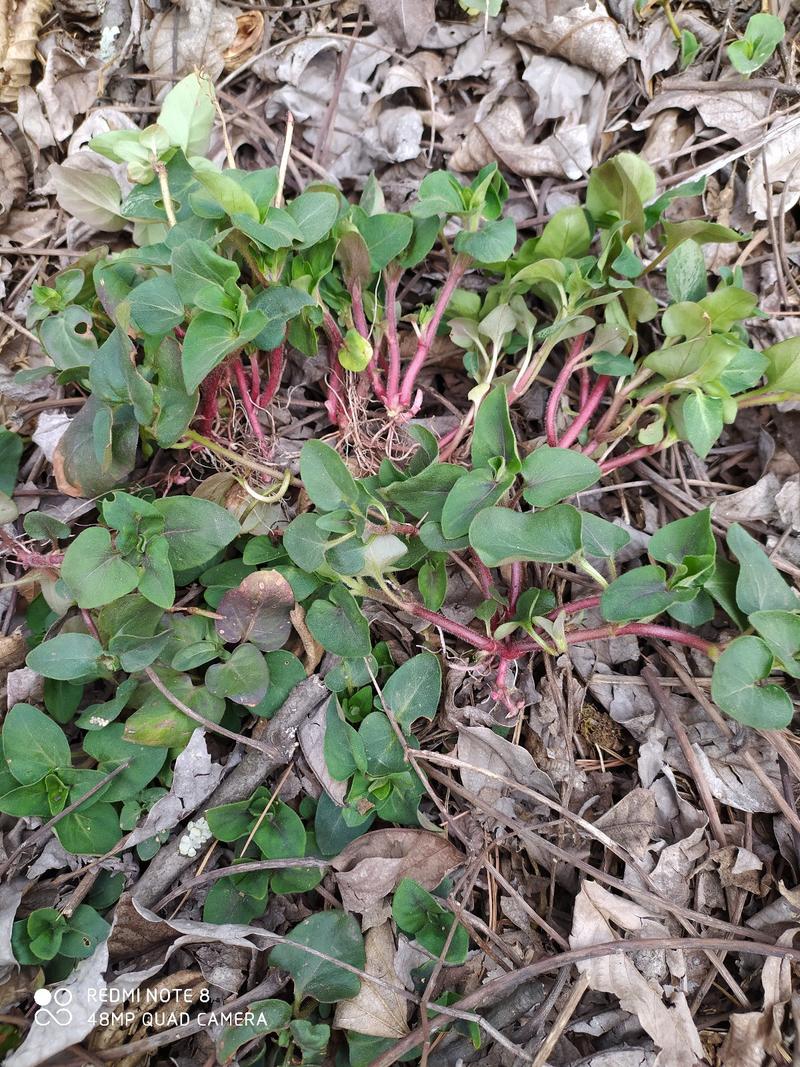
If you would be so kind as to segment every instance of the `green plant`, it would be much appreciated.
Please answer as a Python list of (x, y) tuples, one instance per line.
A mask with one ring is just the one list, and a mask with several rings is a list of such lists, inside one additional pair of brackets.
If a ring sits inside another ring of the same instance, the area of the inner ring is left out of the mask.
[(785, 27), (782, 20), (774, 15), (759, 12), (749, 18), (744, 37), (727, 46), (728, 58), (737, 71), (747, 76), (759, 69), (769, 60), (785, 36)]

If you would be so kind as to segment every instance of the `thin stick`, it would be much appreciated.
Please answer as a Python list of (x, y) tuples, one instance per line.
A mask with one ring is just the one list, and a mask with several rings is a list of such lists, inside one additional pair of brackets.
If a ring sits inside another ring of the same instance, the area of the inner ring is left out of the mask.
[(166, 166), (162, 161), (159, 160), (154, 163), (153, 168), (158, 178), (165, 210), (169, 227), (171, 228), (175, 226), (177, 222), (172, 199), (169, 187)]
[(188, 717), (211, 732), (224, 736), (233, 741), (255, 749), (263, 753), (271, 759), (275, 759), (279, 753), (272, 746), (229, 730), (207, 719), (191, 708), (182, 701), (169, 690), (151, 667), (147, 667), (144, 672), (157, 690), (175, 707)]
[(279, 166), (278, 179), (278, 185), (275, 197), (275, 207), (281, 207), (284, 201), (283, 193), (286, 174), (290, 157), (295, 121), (292, 111), (287, 111), (286, 120), (286, 129), (281, 157)]

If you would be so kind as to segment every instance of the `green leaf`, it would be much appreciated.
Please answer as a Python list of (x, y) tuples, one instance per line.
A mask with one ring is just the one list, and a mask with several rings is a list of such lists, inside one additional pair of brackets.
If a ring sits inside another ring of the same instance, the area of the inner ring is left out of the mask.
[(516, 440), (510, 420), (506, 391), (504, 386), (498, 386), (485, 397), (480, 406), (476, 415), (471, 447), (471, 459), (474, 468), (487, 467), (492, 459), (500, 458), (504, 461), (506, 470), (513, 475), (520, 470), (520, 462)]
[(220, 172), (209, 160), (198, 158), (191, 161), (196, 179), (231, 218), (236, 225), (238, 220), (251, 220), (258, 223), (260, 217), (257, 205), (242, 185), (228, 174)]
[(42, 643), (29, 653), (26, 662), (28, 667), (47, 678), (65, 681), (88, 680), (99, 676), (101, 669), (99, 663), (103, 650), (98, 641), (91, 635), (78, 633), (63, 633)]
[[(442, 906), (433, 895), (412, 879), (403, 877), (398, 885), (392, 901), (392, 915), (398, 927), (405, 933), (416, 940), (435, 956), (440, 956), (444, 949), (451, 928), (456, 921), (454, 914)], [(445, 962), (450, 964), (463, 963), (467, 955), (469, 940), (466, 929), (459, 924), (444, 957)]]
[(671, 564), (675, 567), (682, 565), (687, 557), (706, 557), (713, 563), (716, 553), (716, 544), (711, 526), (711, 508), (706, 508), (687, 517), (676, 520), (659, 529), (651, 538), (647, 548), (650, 556), (657, 561)]
[(752, 613), (749, 617), (749, 621), (768, 647), (785, 672), (796, 678), (800, 677), (800, 661), (798, 657), (800, 650), (800, 617), (796, 614), (784, 611), (760, 611)]
[(268, 881), (268, 872), (252, 872), (251, 875), (244, 874), (221, 878), (213, 884), (204, 901), (202, 917), (205, 923), (239, 923), (248, 926), (253, 919), (263, 915), (267, 904), (267, 896), (259, 897), (249, 894), (246, 890), (254, 885), (253, 875), (257, 875), (261, 880), (261, 884)]
[(235, 703), (250, 707), (257, 705), (265, 697), (269, 682), (269, 671), (263, 654), (253, 644), (242, 644), (237, 647), (227, 661), (210, 665), (205, 674), (205, 686), (212, 695), (230, 700)]
[(213, 502), (197, 497), (173, 496), (155, 501), (154, 505), (165, 520), (164, 535), (169, 543), (169, 560), (176, 571), (189, 570), (206, 564), (222, 549), (226, 547), (241, 532), (238, 520), (226, 510)]
[(701, 247), (694, 239), (688, 239), (672, 252), (667, 261), (666, 274), (667, 287), (672, 298), (676, 302), (700, 300), (707, 295), (708, 283), (705, 262)]
[(465, 205), (463, 188), (452, 173), (439, 170), (425, 175), (418, 190), (419, 202), (412, 207), (412, 215), (417, 218), (426, 218), (434, 215), (463, 213)]
[[(23, 440), (19, 435), (0, 426), (0, 492), (10, 497), (16, 484), (19, 465), (23, 450)], [(26, 532), (30, 533), (27, 527), (27, 520), (36, 513), (31, 513), (26, 518), (25, 522)]]
[(261, 312), (266, 318), (266, 324), (254, 339), (254, 344), (260, 349), (268, 351), (279, 346), (284, 340), (287, 323), (301, 312), (303, 308), (314, 304), (310, 295), (300, 290), (284, 286), (273, 286), (256, 295), (250, 302), (250, 308)]
[(325, 512), (355, 506), (359, 499), (359, 491), (355, 481), (347, 467), (336, 451), (321, 441), (309, 440), (303, 446), (300, 458), (300, 472), (304, 487), (309, 497), (316, 506)]
[(328, 600), (315, 600), (309, 609), (306, 618), (306, 623), (313, 637), (328, 651), (346, 658), (354, 658), (368, 656), (371, 651), (371, 645), (368, 622), (352, 595), (343, 585), (336, 585), (329, 590)]
[(258, 217), (246, 214), (233, 214), (232, 220), (236, 227), (265, 249), (274, 250), (289, 248), (295, 243), (303, 241), (303, 232), (287, 210), (271, 207), (267, 211), (263, 222), (258, 221)]
[(736, 604), (746, 616), (759, 611), (792, 611), (797, 609), (800, 603), (795, 592), (784, 580), (758, 544), (737, 522), (730, 527), (727, 536), (727, 544), (739, 560), (740, 567), (736, 587)]
[(54, 187), (58, 204), (70, 214), (89, 225), (94, 229), (117, 231), (125, 227), (126, 221), (121, 215), (121, 195), (119, 185), (110, 174), (93, 172), (66, 164), (51, 164), (48, 176)]
[(80, 533), (67, 549), (61, 569), (61, 577), (82, 610), (96, 608), (113, 601), (135, 589), (139, 580), (136, 570), (115, 551), (108, 530), (102, 527), (90, 527)]
[(314, 513), (306, 512), (293, 519), (285, 531), (282, 543), (291, 560), (304, 571), (311, 572), (319, 570), (325, 564), (325, 554), (328, 538), (327, 532), (320, 530), (317, 523), (318, 516)]
[(581, 550), (581, 514), (570, 505), (560, 504), (536, 513), (519, 513), (506, 508), (491, 508), (480, 512), (472, 522), (469, 533), (470, 542), (484, 564), (490, 567), (497, 567), (513, 561), (531, 561), (549, 563), (565, 562)]
[(344, 342), (337, 354), (338, 361), (345, 369), (358, 374), (367, 368), (373, 357), (373, 349), (371, 343), (356, 330), (351, 328), (344, 334)]
[(773, 655), (766, 643), (757, 637), (746, 636), (735, 639), (722, 653), (714, 668), (711, 690), (712, 697), (719, 707), (741, 723), (760, 729), (782, 729), (789, 725), (793, 716), (793, 706), (789, 694), (777, 685), (760, 685), (768, 677), (773, 667)]
[(390, 708), (401, 727), (408, 732), (417, 718), (424, 718), (430, 721), (435, 717), (441, 696), (441, 667), (438, 658), (429, 652), (422, 652), (409, 659), (395, 671), (384, 685), (382, 691), (384, 703)]
[(122, 763), (130, 759), (130, 765), (108, 784), (102, 795), (103, 801), (110, 803), (127, 800), (145, 788), (159, 773), (168, 755), (168, 748), (137, 745), (123, 738), (124, 724), (113, 723), (103, 728), (86, 734), (83, 740), (83, 750), (97, 762), (99, 771), (105, 776)]
[(207, 376), (227, 355), (255, 338), (264, 327), (265, 319), (261, 312), (251, 311), (244, 315), (239, 328), (222, 315), (202, 311), (193, 317), (189, 324), (183, 341), (182, 356), (183, 375), (187, 390), (191, 392), (198, 388)]
[(773, 15), (765, 13), (757, 13), (749, 19), (744, 38), (729, 45), (726, 50), (730, 61), (739, 73), (748, 76), (766, 63), (785, 36), (785, 28), (781, 19)]
[(224, 289), (226, 282), (236, 280), (239, 276), (239, 268), (235, 262), (217, 255), (205, 242), (195, 239), (188, 239), (179, 244), (171, 256), (172, 276), (183, 303), (192, 306), (197, 292), (210, 285)]
[(504, 262), (512, 255), (516, 244), (516, 226), (512, 218), (506, 218), (486, 223), (482, 229), (477, 231), (461, 231), (455, 236), (454, 249), (460, 253), (465, 253), (480, 263), (490, 264)]
[(727, 332), (738, 322), (753, 317), (758, 311), (758, 297), (753, 292), (733, 286), (719, 286), (716, 290), (702, 298), (698, 303), (699, 308), (708, 316), (711, 321), (713, 329), (719, 332)]
[(580, 258), (588, 254), (592, 238), (592, 232), (584, 209), (577, 206), (563, 208), (557, 211), (545, 226), (535, 248), (536, 259), (552, 258), (560, 261), (569, 258)]
[(372, 268), (377, 271), (381, 270), (406, 249), (412, 236), (413, 222), (409, 216), (393, 213), (383, 213), (365, 217), (358, 223), (358, 228), (366, 244), (369, 254)]
[(292, 929), (287, 939), (294, 944), (277, 945), (270, 953), (270, 965), (289, 972), (294, 982), (296, 995), (300, 997), (309, 996), (322, 1003), (332, 1003), (357, 996), (362, 984), (358, 976), (304, 951), (295, 945), (308, 946), (351, 966), (363, 970), (366, 962), (363, 940), (358, 923), (354, 917), (342, 911), (330, 910), (313, 915)]
[(3, 725), (2, 738), (5, 761), (14, 778), (23, 785), (35, 784), (51, 771), (72, 765), (69, 744), (63, 730), (46, 715), (29, 704), (17, 703), (7, 714)]
[(117, 812), (111, 804), (101, 801), (91, 805), (88, 809), (80, 809), (64, 817), (55, 826), (56, 835), (65, 850), (76, 855), (103, 855), (113, 849), (122, 836)]
[(331, 230), (339, 214), (339, 202), (335, 194), (319, 191), (307, 191), (286, 205), (286, 209), (302, 231), (303, 241), (301, 248), (307, 248), (320, 242)]
[(675, 603), (691, 600), (695, 594), (695, 589), (668, 589), (666, 583), (667, 575), (663, 568), (655, 565), (647, 565), (627, 572), (612, 582), (603, 592), (601, 598), (601, 611), (603, 618), (611, 622), (626, 622), (652, 618), (665, 611)]
[(248, 641), (264, 652), (276, 650), (285, 644), (291, 632), (290, 614), (295, 602), (291, 587), (284, 577), (274, 570), (264, 570), (255, 572), (245, 577), (236, 588), (225, 593), (217, 607), (216, 632), (228, 644)]
[(305, 854), (306, 832), (301, 818), (293, 809), (281, 801), (277, 801), (271, 808), (255, 832), (254, 840), (266, 859), (292, 858), (301, 857)]
[(220, 1063), (227, 1063), (233, 1060), (235, 1054), (243, 1045), (269, 1033), (275, 1033), (284, 1029), (291, 1019), (291, 1006), (284, 1001), (273, 999), (252, 1002), (247, 1007), (247, 1011), (252, 1017), (252, 1021), (246, 1021), (239, 1025), (230, 1025), (223, 1028), (217, 1040), (217, 1057)]
[(85, 904), (79, 904), (68, 919), (68, 926), (61, 943), (60, 954), (71, 959), (85, 959), (92, 955), (98, 945), (108, 937), (111, 927), (109, 923), (99, 915), (95, 908)]
[(426, 518), (432, 522), (439, 522), (447, 496), (456, 482), (466, 474), (465, 468), (445, 463), (433, 463), (418, 474), (412, 476), (403, 481), (396, 482), (383, 489), (383, 495), (390, 501), (417, 518)]
[(331, 697), (326, 712), (326, 726), (323, 749), (326, 766), (332, 778), (337, 781), (347, 781), (358, 770), (365, 773), (367, 766), (366, 754), (363, 741), (354, 727), (344, 720), (339, 711), (336, 699)]
[(419, 591), (425, 607), (432, 611), (439, 611), (443, 604), (447, 594), (448, 580), (444, 558), (440, 557), (425, 560), (419, 569), (417, 577)]
[(512, 485), (514, 478), (512, 474), (508, 474), (498, 479), (490, 468), (486, 467), (470, 471), (457, 481), (447, 496), (441, 515), (441, 528), (445, 537), (453, 539), (467, 534), (471, 523), (477, 514), (484, 509), (493, 506), (501, 499)]
[(601, 558), (609, 558), (614, 556), (630, 542), (630, 535), (623, 528), (600, 517), (587, 512), (581, 512), (582, 526), (582, 543), (584, 555)]
[(523, 462), (521, 472), (525, 483), (524, 498), (528, 503), (536, 507), (547, 507), (594, 485), (603, 476), (600, 467), (588, 457), (570, 449), (542, 446), (527, 456)]
[(768, 383), (772, 390), (779, 392), (795, 392), (800, 393), (800, 337), (794, 336), (780, 342), (764, 350), (762, 354), (768, 362), (765, 374)]
[(696, 36), (690, 31), (682, 28), (680, 38), (680, 62), (679, 69), (682, 71), (689, 67), (696, 57), (700, 49), (700, 43)]
[(73, 305), (66, 308), (64, 312), (49, 316), (39, 325), (39, 336), (43, 347), (59, 370), (72, 370), (91, 366), (97, 351), (97, 341), (92, 331), (93, 323), (91, 314), (81, 307)]
[(158, 124), (166, 130), (171, 144), (180, 148), (186, 156), (204, 156), (208, 148), (215, 115), (213, 83), (206, 74), (192, 73), (177, 83), (165, 96), (158, 117)]
[(184, 317), (184, 306), (174, 282), (170, 275), (159, 275), (137, 286), (130, 294), (129, 301), (132, 321), (144, 334), (163, 335), (181, 323)]

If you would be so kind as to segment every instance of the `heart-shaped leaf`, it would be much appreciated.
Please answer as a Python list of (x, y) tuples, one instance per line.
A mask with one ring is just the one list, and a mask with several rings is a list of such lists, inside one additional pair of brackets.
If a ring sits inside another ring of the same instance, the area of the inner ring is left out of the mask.
[(218, 619), (214, 622), (217, 633), (228, 644), (249, 642), (264, 652), (277, 650), (284, 645), (291, 631), (290, 613), (294, 606), (295, 599), (288, 581), (275, 570), (264, 570), (251, 573), (234, 589), (229, 590), (222, 598), (217, 608)]
[(765, 642), (758, 637), (744, 636), (734, 640), (723, 652), (716, 664), (712, 678), (712, 696), (719, 707), (741, 723), (760, 729), (782, 729), (791, 722), (793, 715), (793, 705), (789, 694), (777, 685), (761, 685), (768, 677), (773, 667), (773, 655)]

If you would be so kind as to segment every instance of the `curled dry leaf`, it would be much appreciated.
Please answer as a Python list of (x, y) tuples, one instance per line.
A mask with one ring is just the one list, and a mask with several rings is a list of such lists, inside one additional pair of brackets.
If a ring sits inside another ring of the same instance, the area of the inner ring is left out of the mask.
[(334, 803), (341, 807), (344, 803), (347, 791), (347, 781), (336, 781), (328, 770), (324, 752), (324, 741), (326, 729), (328, 701), (324, 701), (312, 715), (300, 725), (297, 736), (306, 761), (322, 787)]
[(5, 3), (0, 6), (0, 103), (13, 103), (17, 98), (20, 88), (29, 84), (31, 68), (41, 27), (52, 6), (52, 0), (25, 0), (14, 7)]
[(231, 70), (236, 69), (243, 63), (254, 55), (263, 45), (265, 22), (263, 12), (255, 10), (243, 12), (236, 17), (237, 28), (235, 37), (223, 55), (225, 70)]
[(446, 874), (463, 862), (464, 857), (446, 838), (428, 831), (409, 829), (383, 829), (367, 833), (346, 847), (332, 863), (344, 908), (363, 914), (372, 909), (391, 893), (403, 877), (412, 878), (428, 890), (434, 889)]
[[(360, 991), (354, 998), (337, 1003), (334, 1024), (342, 1029), (377, 1037), (400, 1039), (409, 1031), (407, 1020), (407, 1003), (402, 994), (362, 979)], [(371, 929), (365, 935), (366, 973), (396, 985), (398, 981), (395, 966), (396, 949), (390, 921)]]
[(457, 751), (458, 759), (469, 766), (460, 767), (461, 779), (465, 787), (472, 792), (480, 795), (485, 802), (511, 815), (514, 811), (513, 789), (491, 775), (498, 775), (524, 785), (557, 800), (557, 795), (549, 776), (539, 769), (528, 751), (500, 736), (487, 727), (463, 727), (459, 732)]
[(228, 591), (222, 598), (217, 609), (218, 619), (214, 622), (217, 633), (228, 644), (251, 643), (264, 652), (277, 650), (284, 645), (291, 631), (290, 613), (294, 605), (294, 596), (287, 580), (275, 570), (261, 570), (246, 576), (237, 587)]
[(398, 50), (409, 53), (419, 46), (429, 29), (434, 25), (436, 18), (434, 0), (366, 0), (371, 21)]
[(4, 220), (11, 208), (25, 197), (27, 186), (27, 176), (25, 167), (22, 157), (12, 141), (4, 136), (0, 136), (0, 224)]
[[(654, 1067), (694, 1067), (703, 1057), (702, 1045), (684, 995), (674, 992), (671, 1005), (638, 970), (629, 955), (618, 953), (582, 961), (577, 966), (587, 979), (591, 989), (612, 994), (618, 998), (622, 1009), (634, 1014), (660, 1050)], [(665, 931), (646, 908), (611, 893), (595, 882), (589, 881), (583, 883), (575, 902), (570, 947), (582, 948), (615, 940), (614, 924), (640, 937), (655, 936), (654, 927), (664, 935)]]

